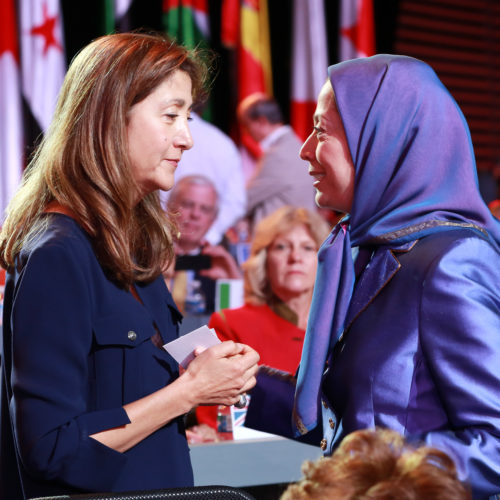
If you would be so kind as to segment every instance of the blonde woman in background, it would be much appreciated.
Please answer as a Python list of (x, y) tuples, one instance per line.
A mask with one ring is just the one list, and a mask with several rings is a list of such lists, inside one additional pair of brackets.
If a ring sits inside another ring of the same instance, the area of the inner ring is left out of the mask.
[[(257, 225), (251, 247), (250, 257), (244, 264), (244, 283), (245, 305), (236, 309), (228, 309), (212, 314), (208, 327), (214, 328), (221, 340), (231, 340), (248, 344), (260, 354), (260, 363), (290, 374), (294, 374), (299, 364), (312, 295), (317, 266), (317, 252), (321, 244), (329, 232), (329, 226), (321, 216), (307, 209), (288, 206), (284, 206), (265, 218)], [(216, 409), (212, 407), (199, 407), (197, 411), (198, 422), (215, 427)]]

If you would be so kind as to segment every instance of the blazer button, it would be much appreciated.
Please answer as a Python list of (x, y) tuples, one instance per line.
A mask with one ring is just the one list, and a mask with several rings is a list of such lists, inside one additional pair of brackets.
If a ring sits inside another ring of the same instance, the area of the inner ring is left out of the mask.
[(130, 341), (135, 341), (137, 337), (137, 336), (136, 332), (132, 331), (129, 331), (127, 335), (127, 336)]
[(327, 440), (324, 438), (323, 438), (320, 443), (320, 447), (322, 451), (325, 451), (327, 447)]
[(328, 405), (325, 400), (322, 400), (322, 403), (325, 409), (328, 409)]
[(334, 423), (332, 418), (329, 418), (329, 425), (331, 429), (334, 429), (335, 425), (335, 423)]

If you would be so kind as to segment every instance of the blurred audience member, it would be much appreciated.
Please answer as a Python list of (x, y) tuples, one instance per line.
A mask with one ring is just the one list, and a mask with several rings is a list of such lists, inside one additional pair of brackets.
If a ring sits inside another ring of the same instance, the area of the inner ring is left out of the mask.
[[(299, 363), (317, 267), (317, 251), (329, 232), (328, 224), (315, 212), (311, 212), (306, 209), (284, 206), (261, 221), (257, 226), (252, 244), (250, 257), (244, 265), (245, 295), (245, 305), (236, 309), (227, 309), (213, 314), (208, 326), (214, 328), (221, 340), (232, 340), (250, 345), (260, 354), (260, 363), (294, 375)], [(216, 410), (212, 407), (202, 407), (197, 410), (198, 422), (215, 426)]]
[[(191, 115), (190, 130), (194, 143), (193, 148), (183, 154), (175, 173), (175, 180), (176, 184), (183, 177), (194, 175), (203, 175), (211, 180), (217, 191), (219, 202), (219, 210), (216, 217), (205, 236), (206, 241), (214, 245), (220, 243), (225, 233), (238, 219), (244, 215), (246, 208), (246, 192), (240, 154), (232, 139), (215, 126), (209, 123), (192, 111)], [(162, 192), (162, 199), (167, 200), (170, 192)]]
[(394, 431), (386, 429), (356, 431), (345, 437), (339, 447), (331, 457), (323, 457), (315, 462), (306, 461), (302, 468), (305, 477), (300, 482), (290, 485), (281, 497), (281, 500), (443, 500), (467, 500), (471, 498), (469, 488), (458, 480), (453, 460), (442, 451), (426, 446), (418, 447), (408, 444), (401, 435)]
[(264, 217), (272, 213), (278, 208), (284, 205), (303, 207), (312, 210), (316, 209), (314, 202), (314, 190), (309, 179), (307, 164), (299, 158), (301, 143), (289, 125), (284, 124), (282, 114), (278, 104), (275, 100), (263, 94), (252, 94), (241, 102), (238, 109), (238, 117), (244, 128), (254, 140), (259, 142), (263, 152), (254, 176), (247, 185), (247, 214), (251, 220), (253, 228)]
[(500, 199), (495, 199), (488, 204), (488, 206), (492, 214), (498, 219), (500, 219)]
[(215, 289), (215, 280), (220, 278), (235, 279), (241, 278), (242, 274), (234, 259), (221, 245), (212, 245), (205, 239), (206, 235), (217, 216), (219, 207), (218, 202), (218, 195), (214, 185), (208, 178), (198, 175), (183, 177), (172, 189), (168, 202), (168, 210), (178, 214), (178, 222), (180, 233), (175, 245), (176, 261), (175, 269), (189, 272), (187, 280), (199, 280), (206, 302), (204, 314), (208, 314), (214, 311)]

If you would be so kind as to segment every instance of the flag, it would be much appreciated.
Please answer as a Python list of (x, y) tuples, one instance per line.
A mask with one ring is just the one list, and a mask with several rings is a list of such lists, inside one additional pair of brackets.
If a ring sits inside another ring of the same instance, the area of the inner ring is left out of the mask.
[(273, 93), (272, 80), (269, 23), (267, 0), (241, 0), (240, 9), (240, 37), (238, 67), (238, 75), (239, 101), (251, 94), (258, 92), (263, 92), (271, 96)]
[(210, 34), (208, 10), (207, 0), (163, 0), (163, 21), (165, 29), (168, 35), (175, 39), (180, 43), (191, 49), (201, 45), (207, 45)]
[(108, 34), (114, 32), (115, 28), (115, 17), (114, 0), (103, 0), (101, 7), (102, 11), (101, 22), (101, 29), (103, 33)]
[[(221, 41), (224, 46), (232, 51), (232, 62), (231, 66), (233, 73), (230, 77), (233, 83), (232, 87), (237, 89), (234, 101), (238, 104), (246, 97), (254, 93), (263, 93), (273, 96), (270, 42), (268, 9), (267, 0), (223, 0), (221, 11)], [(250, 136), (238, 127), (234, 127), (235, 132), (231, 135), (245, 148), (242, 152), (242, 160), (245, 168), (252, 172), (255, 167), (255, 159), (261, 155), (261, 147)]]
[(102, 21), (101, 28), (103, 33), (110, 34), (116, 31), (119, 32), (125, 32), (130, 30), (132, 26), (128, 13), (133, 0), (102, 0), (101, 8), (102, 10), (101, 23)]
[[(166, 33), (171, 37), (176, 39), (178, 43), (183, 45), (190, 49), (198, 47), (207, 47), (210, 34), (209, 18), (207, 0), (163, 0), (163, 22)], [(210, 122), (212, 118), (211, 107), (210, 102), (205, 102), (203, 111), (200, 113), (205, 120)]]
[(66, 66), (62, 28), (62, 17), (58, 0), (20, 0), (21, 16), (21, 55), (22, 85), (23, 93), (30, 108), (42, 131), (46, 131), (51, 121), (57, 98), (66, 70)]
[(222, 45), (229, 49), (236, 49), (239, 43), (240, 17), (240, 0), (223, 0), (221, 7), (221, 35), (220, 37)]
[(22, 173), (23, 167), (22, 104), (20, 90), (19, 49), (17, 39), (16, 18), (14, 4), (14, 0), (1, 0), (0, 6), (0, 111), (0, 227), (3, 221), (5, 208), (17, 188)]
[(132, 0), (114, 0), (114, 11), (115, 17), (118, 22), (125, 16), (127, 15), (129, 9), (132, 2)]
[(115, 27), (115, 30), (121, 32), (126, 32), (132, 29), (133, 25), (129, 11), (133, 0), (114, 0)]
[(323, 0), (294, 0), (293, 25), (292, 70), (290, 122), (297, 135), (304, 141), (311, 132), (312, 120), (318, 95), (327, 77), (328, 56), (324, 6)]
[(375, 54), (375, 35), (373, 5), (373, 0), (342, 0), (340, 16), (341, 21), (339, 55), (341, 60), (345, 60), (360, 57), (367, 57)]

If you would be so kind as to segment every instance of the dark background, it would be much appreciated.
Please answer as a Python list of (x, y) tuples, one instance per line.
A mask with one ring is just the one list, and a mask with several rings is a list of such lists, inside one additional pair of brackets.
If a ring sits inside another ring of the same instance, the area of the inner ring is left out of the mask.
[[(280, 103), (286, 118), (288, 119), (289, 105), (293, 0), (268, 0), (269, 13), (274, 95)], [(217, 71), (212, 90), (213, 110), (213, 122), (227, 132), (234, 115), (234, 103), (228, 103), (232, 85), (230, 81), (228, 67), (230, 60), (228, 50), (221, 46), (220, 35), (221, 0), (208, 0), (210, 19), (211, 36), (210, 45), (217, 55), (216, 59)], [(72, 0), (61, 0), (65, 29), (66, 51), (68, 63), (79, 50), (93, 39), (104, 34), (102, 0), (87, 0), (83, 3)], [(398, 0), (374, 0), (377, 52), (393, 52), (393, 46), (398, 4)], [(162, 16), (162, 0), (137, 0), (132, 3), (128, 18), (128, 29), (140, 29), (163, 31)], [(333, 64), (338, 61), (337, 51), (338, 35), (338, 1), (325, 0), (325, 12), (329, 51), (329, 63)]]
[[(430, 64), (458, 102), (469, 124), (476, 155), (481, 191), (487, 202), (499, 196), (500, 155), (500, 3), (496, 0), (373, 0), (377, 53), (398, 53), (416, 57)], [(280, 104), (287, 120), (289, 116), (293, 0), (268, 0), (274, 96)], [(217, 56), (215, 76), (211, 94), (212, 108), (212, 121), (223, 130), (230, 134), (235, 114), (235, 84), (231, 80), (231, 54), (220, 43), (221, 0), (208, 0), (211, 32), (210, 46)], [(64, 19), (66, 51), (68, 62), (79, 50), (93, 39), (105, 33), (102, 0), (87, 0), (83, 2), (72, 0), (61, 0)], [(139, 29), (163, 31), (162, 0), (134, 0), (122, 30)], [(338, 62), (339, 0), (324, 0), (330, 64)]]

